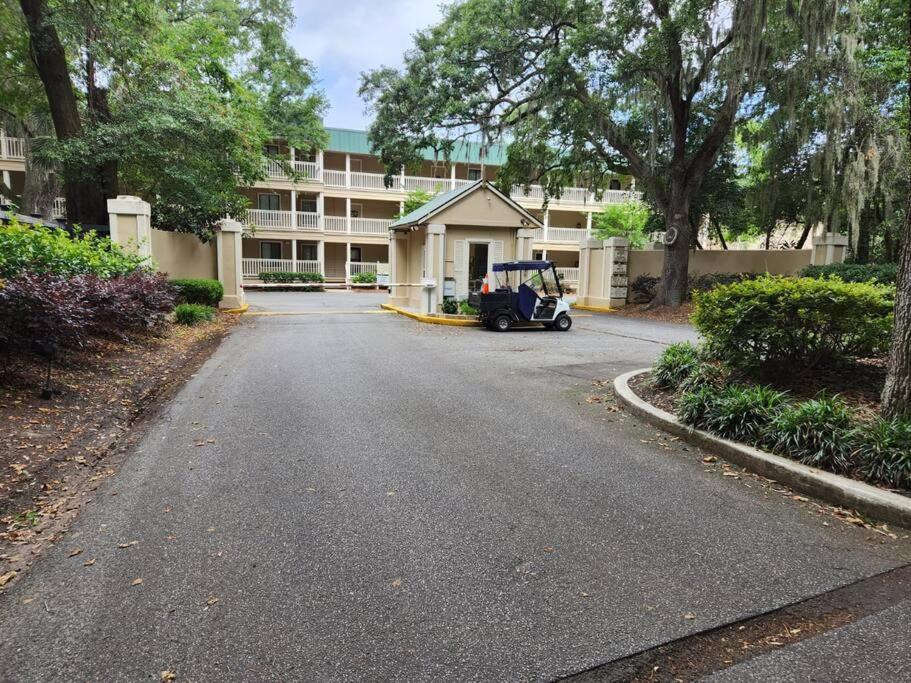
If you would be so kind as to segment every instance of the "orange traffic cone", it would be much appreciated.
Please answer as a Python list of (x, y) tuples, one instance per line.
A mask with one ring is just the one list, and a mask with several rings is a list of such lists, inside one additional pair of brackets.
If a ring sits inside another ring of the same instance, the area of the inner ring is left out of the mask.
[(488, 281), (488, 276), (486, 273), (483, 279), (482, 286), (481, 290), (482, 294), (488, 294), (490, 291)]

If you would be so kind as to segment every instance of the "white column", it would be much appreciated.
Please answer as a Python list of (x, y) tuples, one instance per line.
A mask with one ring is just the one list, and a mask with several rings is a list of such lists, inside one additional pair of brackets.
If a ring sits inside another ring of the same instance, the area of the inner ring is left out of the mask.
[[(0, 128), (0, 158), (6, 158), (6, 141), (5, 130), (2, 128)], [(4, 171), (4, 177), (8, 176), (8, 172)], [(8, 181), (6, 181), (8, 186), (9, 185)]]
[(316, 158), (317, 168), (317, 172), (316, 179), (322, 182), (322, 175), (324, 158), (324, 154), (323, 150), (318, 150)]
[(323, 230), (325, 228), (324, 223), (324, 206), (325, 202), (323, 193), (319, 193), (317, 197), (317, 212), (318, 216), (317, 221), (319, 229)]
[(319, 273), (325, 277), (326, 272), (325, 261), (325, 240), (320, 240), (317, 244), (317, 259), (319, 263)]
[(289, 147), (289, 152), (290, 160), (293, 166), (294, 163), (296, 159), (296, 151), (294, 147)]
[(549, 209), (545, 209), (543, 218), (544, 234), (544, 240), (547, 241), (549, 236)]
[(297, 229), (297, 190), (291, 190), (291, 204), (290, 208), (291, 214), (291, 229)]
[(399, 212), (400, 216), (403, 215), (404, 215), (404, 201), (399, 201)]
[(346, 196), (346, 231), (351, 234), (351, 224), (352, 220), (351, 215), (351, 198)]
[[(11, 189), (11, 178), (10, 174), (8, 170), (4, 170), (2, 173), (3, 183)], [(2, 193), (0, 193), (0, 197), (3, 197)], [(11, 197), (8, 199), (12, 199)]]
[(593, 213), (591, 212), (587, 212), (586, 217), (586, 226), (587, 236), (591, 236), (592, 231)]
[(297, 272), (297, 239), (292, 239), (291, 242), (292, 268), (292, 272)]
[(403, 192), (405, 188), (405, 167), (403, 164), (400, 168), (400, 188)]
[(542, 251), (542, 260), (547, 260), (547, 250), (545, 247)]
[(345, 167), (346, 187), (351, 187), (351, 161), (350, 154), (345, 154)]
[(346, 243), (346, 252), (345, 275), (345, 280), (346, 284), (350, 284), (351, 270), (350, 264), (351, 262), (351, 245), (350, 241)]
[(456, 185), (456, 168), (455, 163), (451, 164), (450, 183), (450, 190), (455, 189)]

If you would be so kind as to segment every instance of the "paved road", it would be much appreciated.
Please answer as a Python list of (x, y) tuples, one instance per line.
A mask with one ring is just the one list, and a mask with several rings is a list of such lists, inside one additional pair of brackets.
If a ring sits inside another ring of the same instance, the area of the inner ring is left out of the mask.
[(176, 672), (179, 680), (539, 680), (566, 674), (678, 637), (791, 602), (910, 561), (909, 546), (837, 522), (827, 525), (798, 503), (704, 470), (694, 453), (657, 443), (654, 432), (586, 400), (592, 382), (650, 362), (666, 343), (691, 335), (687, 328), (608, 316), (579, 317), (571, 333), (522, 331), (500, 334), (474, 329), (426, 326), (392, 314), (374, 314), (378, 294), (262, 294), (251, 296), (254, 311), (274, 310), (301, 315), (246, 317), (179, 395), (64, 540), (0, 600), (0, 681), (156, 680), (163, 669)]

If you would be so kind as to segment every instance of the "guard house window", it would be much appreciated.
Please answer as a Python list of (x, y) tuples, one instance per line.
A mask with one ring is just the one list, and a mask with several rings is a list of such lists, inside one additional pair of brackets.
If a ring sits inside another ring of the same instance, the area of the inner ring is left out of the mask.
[(481, 167), (469, 167), (468, 172), (468, 180), (475, 181), (481, 179)]
[(610, 181), (609, 188), (611, 190), (619, 190), (621, 189), (621, 185), (619, 180), (617, 179), (613, 179)]
[(258, 209), (261, 210), (276, 211), (280, 210), (280, 195), (271, 193), (263, 193), (258, 195)]
[(265, 241), (260, 243), (260, 257), (263, 259), (282, 259), (282, 244), (279, 242), (267, 242)]

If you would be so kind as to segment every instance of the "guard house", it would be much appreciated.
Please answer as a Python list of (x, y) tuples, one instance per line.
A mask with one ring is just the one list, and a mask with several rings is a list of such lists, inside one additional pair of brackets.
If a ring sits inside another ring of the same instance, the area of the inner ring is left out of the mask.
[(532, 259), (532, 243), (537, 231), (544, 227), (534, 216), (486, 181), (478, 181), (438, 196), (421, 207), (398, 219), (390, 226), (389, 277), (389, 303), (424, 313), (437, 313), (444, 298), (467, 299), (469, 292), (480, 289), (484, 276), (492, 270), (492, 263)]

